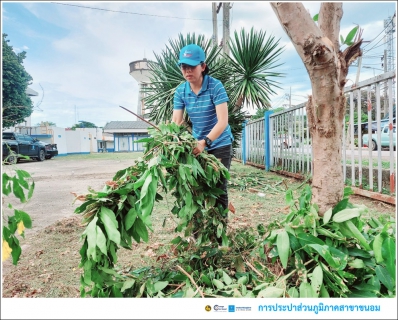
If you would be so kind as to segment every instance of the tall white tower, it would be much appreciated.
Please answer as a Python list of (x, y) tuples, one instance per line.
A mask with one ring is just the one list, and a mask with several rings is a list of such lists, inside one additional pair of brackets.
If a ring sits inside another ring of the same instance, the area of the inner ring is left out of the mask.
[(147, 58), (143, 58), (143, 60), (138, 60), (134, 61), (129, 64), (130, 68), (130, 75), (138, 82), (139, 90), (137, 108), (137, 114), (143, 117), (143, 118), (147, 118), (146, 113), (145, 104), (143, 100), (145, 98), (145, 94), (143, 90), (148, 84), (150, 82), (149, 77), (150, 73), (147, 62)]

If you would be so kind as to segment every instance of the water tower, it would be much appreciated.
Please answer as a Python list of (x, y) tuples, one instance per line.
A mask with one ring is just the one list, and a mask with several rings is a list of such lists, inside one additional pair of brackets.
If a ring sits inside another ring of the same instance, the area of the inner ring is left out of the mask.
[(143, 57), (143, 60), (138, 60), (134, 61), (129, 64), (130, 68), (130, 74), (138, 83), (139, 89), (137, 109), (137, 114), (146, 119), (145, 112), (146, 114), (145, 105), (143, 99), (145, 96), (143, 89), (147, 86), (150, 81), (149, 78), (150, 72), (148, 66), (147, 59)]

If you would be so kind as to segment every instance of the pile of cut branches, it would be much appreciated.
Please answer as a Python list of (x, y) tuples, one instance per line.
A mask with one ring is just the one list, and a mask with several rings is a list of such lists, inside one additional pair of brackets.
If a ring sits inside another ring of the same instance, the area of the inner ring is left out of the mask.
[[(102, 191), (89, 190), (88, 194), (75, 198), (84, 201), (74, 212), (82, 215), (87, 226), (82, 236), (81, 261), (80, 266), (84, 271), (81, 277), (81, 294), (96, 297), (315, 297), (395, 297), (395, 222), (361, 218), (367, 208), (349, 203), (350, 189), (346, 190), (344, 199), (322, 217), (318, 215), (318, 206), (311, 203), (311, 189), (307, 184), (298, 200), (294, 200), (292, 190), (286, 191), (286, 201), (290, 207), (290, 214), (281, 221), (277, 220), (267, 226), (260, 225), (255, 229), (236, 230), (227, 236), (223, 221), (228, 211), (215, 207), (216, 196), (224, 192), (216, 187), (221, 177), (230, 178), (228, 171), (214, 156), (202, 152), (197, 158), (191, 153), (197, 142), (186, 128), (172, 123), (149, 128), (150, 137), (137, 141), (145, 144), (145, 155), (132, 166), (117, 172), (112, 181), (108, 181)], [(172, 194), (174, 201), (171, 213), (179, 219), (175, 232), (183, 232), (184, 236), (178, 235), (171, 242), (172, 255), (158, 267), (150, 266), (134, 270), (117, 269), (117, 252), (120, 247), (132, 250), (132, 240), (147, 242), (152, 231), (151, 215), (156, 202), (162, 199), (162, 194)], [(216, 238), (223, 240), (221, 248)], [(190, 241), (194, 232), (196, 241)]]

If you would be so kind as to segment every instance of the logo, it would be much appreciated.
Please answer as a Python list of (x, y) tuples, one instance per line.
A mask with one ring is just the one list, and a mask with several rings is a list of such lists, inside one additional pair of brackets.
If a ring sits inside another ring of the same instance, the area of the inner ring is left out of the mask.
[(227, 308), (223, 306), (216, 305), (215, 304), (213, 308), (215, 312), (216, 311), (221, 312), (226, 312), (227, 310)]
[(210, 305), (206, 305), (205, 308), (206, 311), (209, 312), (211, 311), (211, 306)]
[(236, 307), (235, 310), (236, 312), (241, 311), (251, 311), (251, 307)]
[(183, 55), (185, 57), (191, 57), (192, 56), (192, 52), (190, 51), (185, 51)]
[(235, 312), (235, 306), (233, 305), (229, 305), (228, 308), (228, 312)]

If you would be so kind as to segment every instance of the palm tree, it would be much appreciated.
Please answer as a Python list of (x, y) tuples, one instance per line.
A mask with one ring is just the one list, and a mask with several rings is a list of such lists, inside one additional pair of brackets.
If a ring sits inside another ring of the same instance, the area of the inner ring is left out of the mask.
[[(179, 53), (182, 48), (191, 43), (199, 45), (203, 48), (206, 54), (206, 63), (209, 67), (209, 74), (222, 82), (230, 99), (228, 104), (229, 116), (229, 123), (235, 140), (234, 147), (239, 140), (245, 118), (245, 114), (242, 109), (245, 102), (252, 105), (256, 108), (270, 108), (269, 95), (275, 93), (271, 87), (278, 87), (277, 82), (270, 79), (272, 77), (281, 77), (281, 73), (272, 72), (268, 70), (278, 67), (275, 63), (277, 58), (283, 50), (278, 48), (279, 42), (270, 37), (265, 42), (265, 32), (256, 32), (252, 29), (248, 36), (242, 28), (239, 38), (237, 31), (234, 40), (229, 43), (231, 56), (221, 54), (221, 47), (213, 47), (211, 39), (207, 39), (202, 35), (188, 34), (185, 38), (181, 33), (176, 41), (169, 40), (169, 44), (161, 54), (155, 54), (156, 62), (148, 62), (151, 75), (149, 84), (145, 89), (145, 103), (149, 113), (149, 119), (156, 123), (170, 121), (172, 117), (174, 92), (178, 85), (185, 81), (177, 64)], [(186, 115), (184, 120), (189, 124), (189, 119)]]

